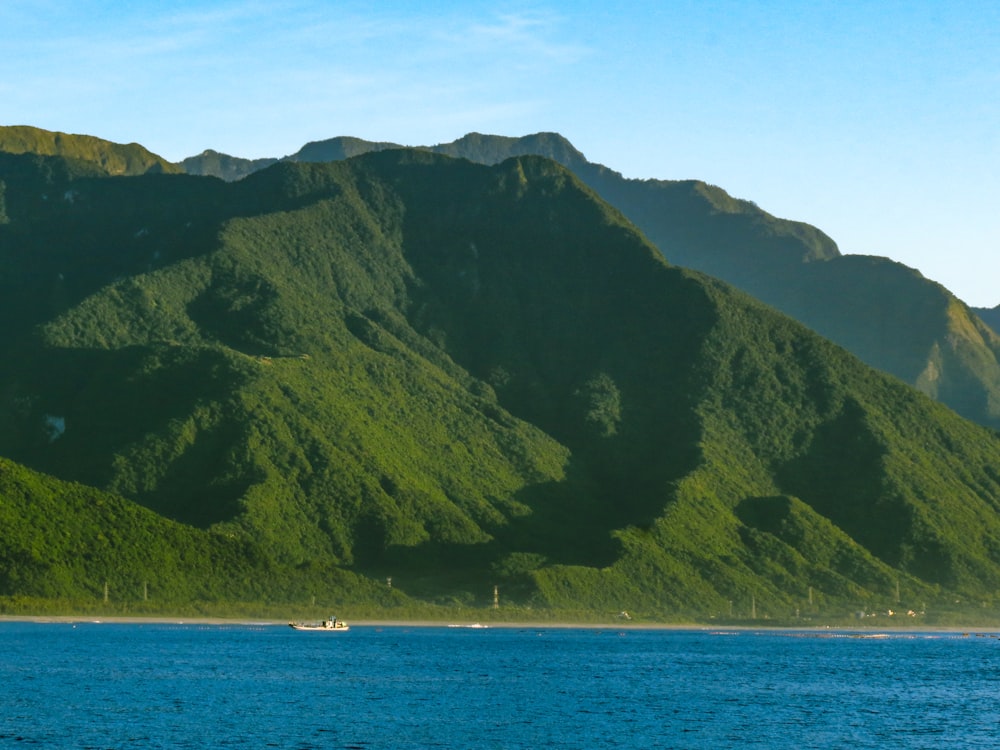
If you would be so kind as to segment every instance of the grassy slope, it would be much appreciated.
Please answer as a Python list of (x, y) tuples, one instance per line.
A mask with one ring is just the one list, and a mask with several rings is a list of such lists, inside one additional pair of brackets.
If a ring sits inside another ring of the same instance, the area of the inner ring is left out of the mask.
[(216, 532), (203, 531), (168, 520), (117, 495), (43, 475), (4, 459), (0, 459), (0, 596), (17, 597), (0, 603), (0, 607), (18, 607), (18, 601), (61, 601), (66, 606), (89, 609), (107, 593), (109, 605), (121, 611), (158, 611), (239, 601), (253, 604), (322, 602), (377, 603), (390, 607), (405, 605), (405, 597), (330, 565), (292, 568), (278, 564), (256, 545)]

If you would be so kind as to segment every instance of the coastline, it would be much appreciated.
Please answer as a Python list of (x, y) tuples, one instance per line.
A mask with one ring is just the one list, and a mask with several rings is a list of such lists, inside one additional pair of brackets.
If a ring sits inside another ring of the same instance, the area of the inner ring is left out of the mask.
[[(498, 629), (579, 630), (719, 632), (883, 633), (900, 634), (912, 633), (947, 634), (999, 634), (1000, 627), (963, 626), (873, 625), (771, 625), (683, 623), (586, 622), (508, 621), (483, 623), (457, 620), (446, 620), (350, 619), (350, 627), (373, 628), (469, 628)], [(198, 626), (271, 627), (287, 626), (289, 621), (270, 618), (179, 616), (173, 617), (162, 615), (149, 616), (31, 615), (0, 614), (0, 623), (75, 624), (193, 625)]]
[[(674, 624), (652, 623), (646, 624), (624, 623), (593, 623), (526, 621), (505, 621), (484, 623), (460, 620), (431, 620), (421, 619), (411, 620), (389, 619), (349, 619), (351, 627), (382, 627), (405, 628), (432, 627), (482, 627), (492, 629), (506, 628), (521, 629), (560, 629), (677, 630), (711, 630), (720, 628), (701, 624)], [(267, 618), (179, 616), (174, 617), (162, 615), (143, 616), (41, 615), (9, 615), (1, 614), (0, 623), (9, 622), (55, 623), (201, 625), (260, 626), (287, 626), (289, 621)]]

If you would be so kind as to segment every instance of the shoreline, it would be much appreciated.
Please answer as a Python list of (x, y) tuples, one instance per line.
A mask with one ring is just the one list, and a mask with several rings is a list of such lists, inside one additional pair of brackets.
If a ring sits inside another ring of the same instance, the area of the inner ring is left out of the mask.
[[(896, 625), (879, 626), (874, 624), (854, 625), (749, 625), (689, 623), (645, 623), (623, 622), (592, 623), (531, 621), (489, 622), (450, 620), (381, 620), (360, 619), (347, 621), (351, 627), (370, 628), (425, 628), (496, 629), (581, 630), (710, 632), (759, 632), (854, 633), (922, 633), (943, 634), (1000, 633), (1000, 627)], [(0, 615), (0, 623), (75, 624), (195, 625), (202, 626), (287, 627), (290, 621), (268, 618), (233, 618), (197, 616), (193, 617), (156, 615), (150, 616), (26, 615)]]

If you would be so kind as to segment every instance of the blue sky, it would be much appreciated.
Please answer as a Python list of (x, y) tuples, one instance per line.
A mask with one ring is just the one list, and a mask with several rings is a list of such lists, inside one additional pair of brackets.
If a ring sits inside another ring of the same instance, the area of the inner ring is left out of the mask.
[(993, 307), (1000, 298), (1000, 3), (974, 0), (838, 2), (719, 1), (561, 2), (345, 2), (310, 0), (166, 2), (139, 0), (4, 0), (0, 5), (0, 124), (23, 124), (141, 144), (174, 161), (210, 148), (245, 157), (283, 156), (309, 142), (344, 134), (417, 146), (448, 142), (470, 131), (516, 136), (545, 130), (562, 133), (589, 158), (634, 178), (704, 179), (779, 216), (813, 223), (835, 238), (843, 252), (885, 255), (922, 271), (972, 305)]

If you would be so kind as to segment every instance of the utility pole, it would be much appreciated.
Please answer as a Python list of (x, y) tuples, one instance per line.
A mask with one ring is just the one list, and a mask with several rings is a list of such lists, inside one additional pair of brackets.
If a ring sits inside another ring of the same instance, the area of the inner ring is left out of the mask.
[(498, 586), (494, 584), (493, 597), (493, 610), (499, 609), (499, 599)]

